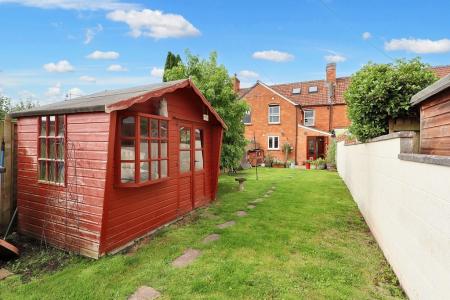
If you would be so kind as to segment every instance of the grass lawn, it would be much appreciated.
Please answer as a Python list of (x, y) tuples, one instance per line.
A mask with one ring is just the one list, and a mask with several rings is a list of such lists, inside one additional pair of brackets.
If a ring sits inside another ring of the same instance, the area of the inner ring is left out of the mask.
[[(163, 230), (148, 243), (144, 244), (133, 255), (121, 254), (105, 257), (97, 261), (76, 258), (61, 270), (33, 278), (30, 282), (23, 283), (18, 275), (0, 282), (0, 299), (125, 299), (140, 286), (147, 285), (160, 291), (163, 299), (387, 299), (405, 298), (394, 275), (369, 231), (345, 185), (336, 173), (324, 171), (305, 171), (293, 169), (267, 169), (260, 169), (260, 181), (255, 181), (254, 170), (243, 172), (248, 179), (245, 192), (236, 192), (237, 184), (231, 176), (221, 176), (218, 201), (207, 208), (199, 210), (186, 220)], [(171, 262), (188, 248), (200, 249), (203, 253), (193, 264), (181, 269), (172, 268)], [(218, 240), (205, 245), (201, 240), (212, 232), (222, 235)], [(234, 219), (237, 225), (220, 230), (216, 225)], [(247, 209), (248, 203), (260, 197), (265, 199), (253, 209)], [(246, 210), (249, 214), (244, 217), (235, 216), (237, 210)], [(262, 197), (272, 186), (277, 187), (269, 197)]]

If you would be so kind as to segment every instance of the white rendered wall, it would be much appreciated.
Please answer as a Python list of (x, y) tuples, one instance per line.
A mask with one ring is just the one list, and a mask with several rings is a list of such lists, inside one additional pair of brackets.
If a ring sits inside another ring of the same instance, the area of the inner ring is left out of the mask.
[(399, 160), (401, 137), (377, 142), (345, 146), (343, 141), (337, 144), (337, 163), (338, 171), (346, 184), (378, 243), (395, 272), (408, 296), (412, 299), (450, 299), (450, 167)]

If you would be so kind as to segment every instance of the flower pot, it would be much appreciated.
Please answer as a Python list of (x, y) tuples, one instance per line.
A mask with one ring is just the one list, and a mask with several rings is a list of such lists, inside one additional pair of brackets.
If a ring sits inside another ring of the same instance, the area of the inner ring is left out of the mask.
[(308, 171), (311, 167), (310, 163), (308, 162), (307, 163), (306, 161), (305, 166)]

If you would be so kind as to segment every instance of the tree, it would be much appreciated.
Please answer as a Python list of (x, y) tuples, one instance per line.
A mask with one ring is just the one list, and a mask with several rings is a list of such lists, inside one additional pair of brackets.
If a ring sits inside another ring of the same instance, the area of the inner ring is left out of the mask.
[(0, 95), (0, 120), (4, 120), (6, 115), (11, 112), (11, 101), (8, 97)]
[(169, 51), (167, 55), (164, 69), (163, 82), (164, 82), (168, 81), (166, 77), (166, 71), (171, 69), (176, 66), (180, 63), (182, 63), (182, 61), (180, 55), (176, 55)]
[(410, 106), (410, 100), (413, 95), (437, 80), (436, 75), (431, 71), (429, 66), (421, 62), (420, 58), (416, 58), (409, 61), (403, 60), (398, 60), (393, 64), (377, 64), (369, 63), (352, 76), (350, 84), (344, 95), (348, 108), (349, 117), (351, 121), (350, 132), (354, 134), (358, 140), (363, 141), (388, 133), (388, 123), (390, 118), (414, 117), (416, 113)]
[(202, 59), (198, 56), (193, 55), (186, 50), (187, 64), (180, 63), (166, 72), (166, 76), (167, 80), (174, 80), (190, 78), (208, 100), (214, 108), (223, 119), (228, 127), (228, 131), (224, 131), (221, 161), (221, 166), (228, 169), (232, 170), (238, 166), (243, 156), (244, 150), (247, 142), (244, 137), (244, 126), (242, 121), (245, 113), (248, 108), (245, 102), (234, 92), (232, 81), (226, 68), (222, 65), (217, 65), (217, 52), (212, 52), (208, 59)]

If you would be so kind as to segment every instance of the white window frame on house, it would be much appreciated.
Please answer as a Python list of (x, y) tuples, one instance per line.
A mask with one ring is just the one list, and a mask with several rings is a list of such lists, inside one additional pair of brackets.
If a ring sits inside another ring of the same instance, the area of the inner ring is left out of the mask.
[[(280, 124), (281, 122), (281, 108), (279, 104), (270, 104), (268, 110), (268, 123), (271, 124)], [(271, 110), (271, 108), (276, 108), (274, 107), (278, 107), (278, 113), (273, 113)], [(278, 118), (278, 121), (271, 121), (275, 118)]]
[(318, 86), (311, 86), (308, 88), (308, 92), (311, 93), (317, 93), (318, 91)]
[[(279, 136), (268, 136), (268, 140), (267, 147), (268, 150), (279, 150), (280, 148), (280, 143)], [(277, 146), (276, 148), (274, 147), (275, 143), (275, 138), (277, 142)], [(272, 147), (269, 145), (271, 145), (270, 140), (272, 140)]]
[(251, 118), (251, 108), (250, 108), (245, 112), (244, 116), (243, 121), (244, 124), (248, 125), (252, 123)]
[[(311, 127), (315, 125), (315, 110), (309, 109), (308, 110), (304, 110), (304, 126)], [(307, 116), (307, 113), (311, 113), (312, 111), (312, 116)]]

